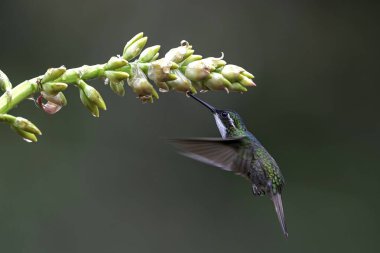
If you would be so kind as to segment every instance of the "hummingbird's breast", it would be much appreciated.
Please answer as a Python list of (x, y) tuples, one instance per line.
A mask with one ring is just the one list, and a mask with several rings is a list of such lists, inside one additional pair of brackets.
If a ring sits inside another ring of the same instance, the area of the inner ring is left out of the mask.
[(278, 165), (271, 155), (267, 151), (264, 147), (260, 145), (253, 148), (254, 155), (254, 159), (252, 163), (250, 174), (249, 178), (251, 179), (253, 186), (253, 190), (255, 195), (263, 195), (266, 193), (274, 193), (281, 192), (284, 180)]

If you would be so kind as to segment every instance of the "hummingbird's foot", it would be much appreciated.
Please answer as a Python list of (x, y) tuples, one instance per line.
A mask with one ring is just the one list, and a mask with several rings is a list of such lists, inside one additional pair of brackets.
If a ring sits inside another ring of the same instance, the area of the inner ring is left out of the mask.
[(254, 184), (253, 183), (252, 188), (253, 194), (256, 196), (261, 196), (265, 195), (265, 191), (262, 189), (258, 187)]

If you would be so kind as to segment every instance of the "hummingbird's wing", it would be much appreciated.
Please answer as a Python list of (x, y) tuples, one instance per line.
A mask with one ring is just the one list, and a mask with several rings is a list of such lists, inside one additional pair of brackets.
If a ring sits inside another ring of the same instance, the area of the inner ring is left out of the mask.
[(229, 138), (225, 139), (219, 138), (209, 138), (187, 139), (174, 139), (170, 140), (177, 147), (182, 150), (181, 154), (183, 155), (202, 162), (210, 165), (215, 166), (227, 171), (231, 171), (241, 175), (245, 176), (252, 159), (252, 150), (246, 148), (245, 144), (247, 139), (246, 137), (240, 137), (238, 138)]

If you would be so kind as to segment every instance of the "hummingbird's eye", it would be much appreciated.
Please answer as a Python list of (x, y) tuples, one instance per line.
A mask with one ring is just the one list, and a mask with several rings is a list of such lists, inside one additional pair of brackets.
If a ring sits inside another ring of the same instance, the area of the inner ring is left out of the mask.
[(223, 112), (221, 113), (222, 117), (226, 118), (228, 115), (228, 113), (227, 112)]

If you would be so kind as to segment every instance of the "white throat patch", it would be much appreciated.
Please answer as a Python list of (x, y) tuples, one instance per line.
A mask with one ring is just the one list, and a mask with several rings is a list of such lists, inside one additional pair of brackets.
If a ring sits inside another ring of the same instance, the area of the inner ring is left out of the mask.
[(214, 117), (218, 128), (221, 135), (223, 139), (225, 139), (227, 134), (227, 130), (223, 123), (222, 122), (219, 118), (217, 114), (214, 114)]

